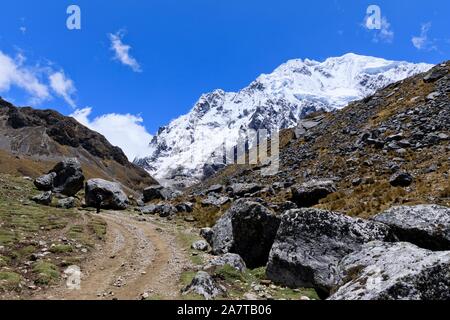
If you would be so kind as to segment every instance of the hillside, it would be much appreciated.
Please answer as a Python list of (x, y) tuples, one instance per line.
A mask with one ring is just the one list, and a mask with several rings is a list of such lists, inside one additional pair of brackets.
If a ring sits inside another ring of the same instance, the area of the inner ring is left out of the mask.
[(36, 177), (51, 169), (56, 162), (68, 157), (75, 157), (80, 160), (87, 178), (98, 177), (118, 181), (130, 190), (140, 190), (147, 186), (155, 183), (154, 179), (144, 170), (129, 162), (120, 148), (112, 146), (105, 137), (85, 127), (72, 118), (64, 116), (55, 111), (49, 110), (39, 110), (28, 107), (24, 108), (18, 108), (0, 98), (0, 173)]
[[(305, 119), (312, 128), (305, 130), (299, 127), (283, 131), (281, 135), (280, 170), (275, 176), (264, 177), (260, 174), (261, 166), (231, 165), (191, 190), (194, 195), (202, 195), (208, 187), (218, 183), (228, 186), (238, 183), (257, 183), (262, 190), (254, 194), (269, 203), (281, 206), (286, 200), (292, 200), (291, 186), (320, 179), (332, 180), (336, 186), (336, 191), (321, 200), (317, 207), (345, 213), (352, 216), (369, 217), (394, 205), (425, 203), (434, 203), (450, 206), (450, 185), (449, 174), (450, 152), (449, 140), (450, 134), (450, 61), (434, 67), (429, 73), (420, 74), (390, 85), (363, 100), (351, 103), (341, 110), (327, 113), (315, 118)], [(398, 174), (411, 178), (403, 185), (395, 185), (391, 180)]]

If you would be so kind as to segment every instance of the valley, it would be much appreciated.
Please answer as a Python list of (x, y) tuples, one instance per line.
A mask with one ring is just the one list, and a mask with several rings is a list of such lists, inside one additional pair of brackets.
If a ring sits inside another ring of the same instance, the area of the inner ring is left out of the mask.
[[(449, 183), (450, 139), (450, 62), (443, 62), (431, 68), (424, 66), (422, 74), (414, 67), (399, 81), (388, 81), (360, 99), (329, 110), (322, 108), (311, 110), (280, 130), (279, 171), (271, 176), (262, 174), (268, 163), (226, 165), (181, 188), (179, 177), (188, 178), (188, 174), (174, 174), (172, 183), (161, 184), (146, 171), (149, 159), (130, 163), (120, 148), (112, 146), (104, 137), (70, 118), (53, 111), (17, 107), (0, 99), (0, 299), (71, 300), (319, 300), (450, 300), (450, 187)], [(216, 92), (214, 101), (225, 93)]]

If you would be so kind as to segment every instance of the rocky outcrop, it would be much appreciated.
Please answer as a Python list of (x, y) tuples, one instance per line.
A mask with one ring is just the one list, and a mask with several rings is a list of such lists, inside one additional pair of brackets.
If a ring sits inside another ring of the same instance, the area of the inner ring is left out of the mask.
[(205, 271), (215, 267), (219, 267), (223, 266), (228, 265), (241, 272), (243, 272), (246, 270), (246, 266), (244, 260), (238, 254), (228, 253), (214, 258), (210, 260), (208, 264), (204, 267)]
[(86, 205), (92, 207), (100, 207), (105, 209), (122, 210), (126, 209), (129, 203), (127, 195), (123, 191), (119, 183), (112, 182), (101, 179), (92, 179), (87, 181), (85, 188), (85, 197)]
[(266, 264), (268, 259), (269, 253), (275, 238), (279, 226), (280, 220), (273, 212), (262, 205), (247, 199), (239, 199), (232, 206), (219, 220), (213, 228), (213, 233), (211, 243), (212, 249), (215, 254), (222, 254), (230, 252), (239, 254), (250, 268), (262, 266)]
[(300, 207), (310, 207), (318, 204), (320, 200), (326, 197), (330, 194), (336, 192), (336, 187), (333, 181), (329, 180), (314, 180), (298, 185), (291, 187), (292, 197), (292, 201)]
[(203, 296), (207, 300), (214, 298), (223, 293), (222, 289), (207, 272), (203, 271), (199, 271), (195, 276), (192, 281), (190, 285), (189, 285), (182, 291), (184, 295), (189, 294), (195, 294)]
[(450, 251), (434, 252), (419, 248), (409, 243), (385, 243), (377, 241), (364, 245), (360, 251), (352, 253), (344, 258), (339, 264), (338, 271), (340, 278), (337, 291), (329, 299), (333, 300), (450, 300)]
[(391, 240), (389, 228), (383, 224), (365, 220), (352, 218), (338, 213), (315, 209), (300, 209), (289, 211), (283, 215), (280, 227), (270, 254), (267, 270), (267, 277), (277, 283), (291, 287), (314, 287), (322, 297), (326, 297), (340, 278), (336, 268), (340, 260), (347, 255), (355, 251), (360, 250), (363, 244), (375, 240)]
[(84, 181), (84, 177), (80, 163), (75, 157), (70, 159), (66, 159), (56, 165), (48, 174), (38, 177), (34, 182), (35, 186), (40, 190), (45, 191), (52, 191), (55, 193), (59, 193), (70, 197), (76, 195), (83, 187)]
[(450, 208), (436, 205), (418, 205), (416, 206), (404, 206), (394, 207), (374, 217), (373, 220), (379, 222), (387, 224), (392, 230), (400, 241), (410, 242), (420, 247), (432, 250), (450, 250)]

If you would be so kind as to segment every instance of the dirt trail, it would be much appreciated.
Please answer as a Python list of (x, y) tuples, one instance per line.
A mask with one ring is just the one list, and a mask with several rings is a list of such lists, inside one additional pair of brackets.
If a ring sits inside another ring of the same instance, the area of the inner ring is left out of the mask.
[(99, 215), (108, 223), (106, 244), (94, 254), (91, 261), (85, 263), (82, 277), (80, 290), (69, 290), (64, 283), (61, 287), (51, 290), (45, 294), (45, 299), (87, 300), (98, 299), (108, 299), (131, 300), (140, 299), (144, 291), (151, 297), (169, 299), (174, 299), (179, 296), (180, 288), (178, 281), (184, 268), (189, 266), (189, 261), (185, 252), (178, 246), (174, 233), (147, 221), (139, 221), (131, 216), (126, 214), (111, 212), (106, 212)]

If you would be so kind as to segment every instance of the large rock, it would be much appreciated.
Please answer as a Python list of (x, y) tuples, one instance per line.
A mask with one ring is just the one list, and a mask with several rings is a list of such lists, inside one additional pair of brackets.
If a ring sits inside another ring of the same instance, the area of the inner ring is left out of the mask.
[(157, 204), (153, 204), (149, 205), (139, 208), (139, 211), (143, 214), (153, 214), (151, 215), (157, 214), (161, 217), (166, 218), (171, 217), (177, 214), (177, 210), (178, 211), (176, 207), (170, 204), (166, 203), (161, 203)]
[(392, 186), (397, 187), (407, 187), (411, 185), (413, 181), (413, 178), (409, 173), (405, 172), (398, 172), (391, 176), (390, 181), (389, 181)]
[(333, 212), (315, 209), (301, 209), (289, 211), (283, 215), (280, 227), (270, 254), (269, 262), (267, 268), (267, 277), (277, 283), (291, 287), (311, 287), (316, 289), (321, 297), (326, 297), (337, 282), (338, 274), (336, 270), (338, 262), (349, 253), (359, 250), (363, 244), (375, 240), (391, 240), (389, 227), (380, 223), (354, 218)]
[(222, 288), (218, 286), (214, 280), (207, 272), (203, 271), (199, 271), (195, 276), (192, 281), (190, 285), (188, 285), (185, 289), (181, 290), (184, 295), (189, 294), (197, 294), (202, 296), (208, 300), (212, 299), (224, 292), (223, 291)]
[(202, 206), (211, 206), (220, 207), (230, 202), (230, 198), (214, 193), (210, 193), (206, 198), (201, 201)]
[(171, 190), (162, 186), (158, 185), (154, 185), (144, 189), (143, 194), (143, 198), (144, 202), (149, 202), (153, 200), (169, 200), (173, 198), (173, 196), (174, 192)]
[(310, 207), (318, 204), (320, 200), (326, 197), (330, 194), (336, 192), (336, 187), (333, 181), (329, 180), (311, 180), (311, 181), (298, 185), (291, 187), (292, 197), (292, 201), (300, 207)]
[(68, 196), (68, 197), (76, 195), (79, 191), (83, 189), (84, 182), (85, 178), (83, 174), (80, 162), (75, 158), (71, 158), (58, 163), (49, 173), (57, 173), (53, 180), (53, 192), (62, 194)]
[(338, 270), (341, 275), (338, 290), (329, 298), (333, 300), (450, 300), (450, 251), (434, 252), (419, 248), (412, 244), (403, 242), (397, 243), (385, 243), (377, 241), (364, 245), (361, 251), (355, 252), (345, 257), (339, 264)]
[(125, 210), (128, 206), (128, 199), (127, 195), (123, 191), (119, 183), (112, 182), (101, 179), (92, 179), (87, 181), (85, 188), (85, 198), (87, 206), (97, 207), (100, 202), (101, 208), (107, 209), (120, 210)]
[(245, 199), (238, 199), (213, 228), (213, 232), (211, 244), (214, 254), (222, 254), (230, 252), (239, 254), (250, 268), (259, 267), (265, 265), (268, 259), (269, 253), (273, 243), (281, 220), (270, 210), (258, 203)]
[(35, 186), (40, 190), (45, 191), (52, 191), (55, 193), (59, 193), (68, 196), (73, 196), (83, 188), (84, 180), (85, 180), (80, 163), (76, 158), (70, 158), (58, 163), (48, 174), (38, 177), (34, 182)]
[(420, 247), (432, 250), (450, 250), (450, 208), (436, 205), (418, 205), (416, 206), (401, 206), (391, 208), (373, 218), (376, 221), (389, 225), (399, 240), (413, 243)]
[(262, 189), (262, 186), (259, 185), (254, 183), (237, 183), (228, 187), (227, 190), (230, 194), (231, 195), (235, 197), (242, 197), (248, 195), (250, 195)]

